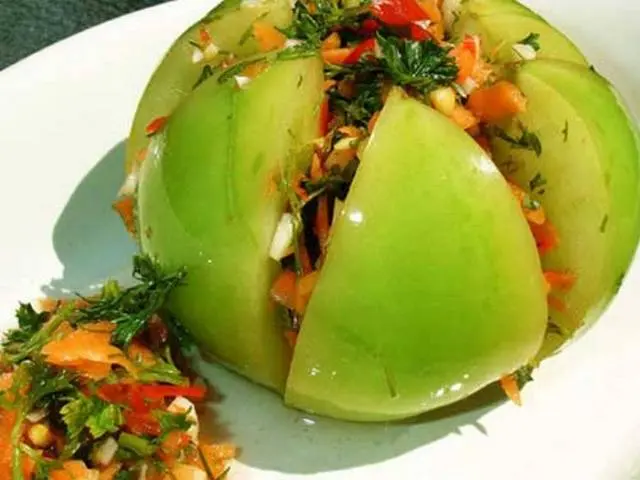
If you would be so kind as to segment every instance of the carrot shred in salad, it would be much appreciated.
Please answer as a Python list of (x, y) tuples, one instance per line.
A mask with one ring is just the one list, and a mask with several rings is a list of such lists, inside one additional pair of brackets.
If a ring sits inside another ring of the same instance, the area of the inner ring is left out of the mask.
[(134, 258), (134, 276), (138, 283), (126, 289), (113, 281), (106, 282), (100, 294), (87, 298), (56, 300), (50, 298), (31, 304), (21, 304), (16, 312), (18, 327), (4, 334), (0, 356), (0, 478), (15, 480), (47, 479), (64, 480), (89, 479), (104, 480), (196, 478), (222, 478), (236, 453), (232, 445), (205, 440), (200, 433), (198, 414), (209, 394), (208, 387), (191, 372), (181, 369), (192, 353), (192, 342), (185, 330), (163, 311), (164, 300), (172, 289), (181, 284), (185, 276), (183, 271), (165, 275), (148, 257)]

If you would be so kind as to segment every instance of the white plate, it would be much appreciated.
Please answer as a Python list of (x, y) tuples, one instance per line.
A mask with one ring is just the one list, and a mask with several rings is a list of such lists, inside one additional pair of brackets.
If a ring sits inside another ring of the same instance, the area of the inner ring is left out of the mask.
[[(505, 403), (447, 416), (433, 415), (414, 423), (389, 425), (357, 425), (313, 418), (284, 408), (275, 396), (217, 368), (212, 371), (213, 380), (226, 397), (220, 409), (220, 417), (243, 450), (242, 461), (231, 478), (250, 480), (312, 477), (319, 480), (454, 479), (588, 479), (608, 480), (640, 478), (640, 375), (637, 367), (640, 363), (640, 299), (640, 264), (636, 261), (617, 299), (597, 326), (564, 352), (544, 364), (524, 393), (524, 408)], [(133, 14), (100, 26), (43, 50), (0, 74), (0, 290), (0, 328), (9, 327), (15, 302), (54, 291), (83, 290), (109, 275), (128, 275), (130, 254), (135, 250), (109, 206), (122, 177), (123, 142), (138, 98), (151, 70), (173, 37), (212, 5), (210, 1), (184, 0)], [(640, 1), (528, 0), (529, 4), (566, 32), (579, 44), (600, 72), (613, 79), (635, 114), (640, 115), (640, 28)]]

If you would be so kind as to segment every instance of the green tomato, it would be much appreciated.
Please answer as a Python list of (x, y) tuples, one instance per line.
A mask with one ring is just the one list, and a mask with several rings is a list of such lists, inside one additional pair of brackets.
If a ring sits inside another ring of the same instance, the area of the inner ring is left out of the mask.
[(546, 294), (537, 251), (527, 224), (507, 184), (493, 163), (468, 135), (439, 113), (396, 91), (388, 99), (369, 142), (344, 207), (335, 226), (327, 257), (306, 313), (294, 355), (285, 397), (287, 404), (316, 413), (355, 421), (380, 421), (408, 417), (461, 399), (525, 364), (537, 353), (547, 326)]
[[(289, 0), (259, 0), (255, 1), (225, 0), (182, 34), (169, 49), (151, 77), (139, 102), (127, 143), (126, 160), (126, 170), (128, 174), (137, 168), (139, 153), (149, 144), (144, 128), (155, 118), (170, 115), (180, 102), (184, 100), (192, 90), (205, 71), (219, 64), (228, 53), (240, 58), (258, 53), (258, 47), (254, 38), (249, 34), (253, 23), (258, 19), (267, 21), (278, 27), (286, 27), (292, 20), (292, 10)], [(215, 45), (222, 53), (209, 60), (194, 61), (193, 55), (197, 48), (194, 44), (201, 45), (200, 30), (205, 28)]]
[(466, 34), (480, 35), (483, 51), (499, 63), (504, 63), (521, 60), (519, 56), (512, 50), (512, 46), (526, 38), (529, 34), (534, 33), (539, 35), (540, 49), (536, 55), (540, 58), (560, 59), (573, 62), (583, 65), (588, 65), (587, 61), (580, 51), (570, 40), (541, 17), (515, 0), (469, 0), (464, 2), (457, 13), (457, 18), (452, 27), (452, 36), (459, 39)]
[(588, 68), (560, 61), (536, 60), (525, 64), (515, 70), (513, 80), (528, 98), (528, 109), (505, 126), (508, 134), (517, 138), (524, 128), (538, 136), (543, 150), (539, 158), (534, 152), (517, 148), (500, 139), (494, 139), (495, 160), (504, 173), (525, 189), (532, 190), (531, 196), (542, 204), (549, 220), (558, 232), (560, 245), (542, 257), (544, 270), (570, 271), (578, 278), (572, 289), (561, 296), (567, 308), (563, 312), (552, 309), (550, 313), (552, 322), (561, 327), (565, 334), (550, 333), (541, 356), (549, 354), (581, 325), (593, 323), (616, 292), (634, 254), (640, 232), (640, 145), (637, 128), (626, 112), (617, 94), (608, 82)]
[(318, 135), (318, 112), (322, 97), (322, 62), (318, 57), (276, 62), (242, 89), (232, 79), (222, 83), (214, 76), (188, 97), (173, 114), (162, 132), (155, 136), (141, 170), (137, 204), (142, 249), (169, 269), (187, 266), (188, 285), (177, 290), (171, 299), (170, 308), (207, 351), (223, 363), (255, 381), (277, 390), (283, 390), (291, 354), (283, 336), (282, 311), (270, 301), (269, 291), (280, 265), (269, 257), (269, 247), (285, 203), (285, 194), (272, 188), (278, 180), (286, 181), (294, 172), (306, 169), (295, 165), (300, 161), (309, 161), (311, 141)]

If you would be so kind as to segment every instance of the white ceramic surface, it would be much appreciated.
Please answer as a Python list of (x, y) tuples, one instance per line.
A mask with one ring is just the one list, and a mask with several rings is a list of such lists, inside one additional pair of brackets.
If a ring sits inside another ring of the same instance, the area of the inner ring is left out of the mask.
[[(310, 417), (284, 408), (275, 396), (215, 367), (210, 375), (224, 396), (219, 418), (245, 452), (231, 479), (258, 480), (312, 478), (320, 480), (453, 479), (551, 479), (610, 480), (640, 478), (640, 298), (640, 264), (636, 261), (615, 302), (596, 326), (559, 356), (545, 362), (524, 392), (525, 407), (519, 408), (504, 402), (448, 415), (436, 414), (402, 425), (355, 425)], [(107, 276), (127, 276), (133, 246), (109, 206), (122, 176), (123, 143), (138, 97), (153, 67), (174, 36), (211, 6), (211, 1), (181, 0), (118, 19), (87, 31), (44, 50), (0, 73), (0, 328), (9, 327), (16, 302), (52, 292), (85, 290)], [(635, 114), (640, 119), (640, 4), (639, 0), (527, 0), (528, 4), (571, 36), (601, 72), (613, 80)]]

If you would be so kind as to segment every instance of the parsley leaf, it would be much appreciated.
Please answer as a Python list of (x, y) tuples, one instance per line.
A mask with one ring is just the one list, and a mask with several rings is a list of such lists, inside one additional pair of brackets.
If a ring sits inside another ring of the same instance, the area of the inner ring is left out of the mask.
[(315, 9), (311, 11), (306, 2), (297, 1), (294, 7), (292, 24), (287, 28), (282, 30), (288, 37), (302, 40), (311, 46), (318, 46), (334, 27), (351, 28), (356, 27), (358, 23), (368, 12), (369, 1), (361, 1), (359, 6), (343, 8), (339, 1), (325, 0), (318, 0), (314, 2)]
[(174, 413), (161, 411), (157, 411), (153, 414), (159, 422), (163, 433), (163, 435), (175, 430), (186, 431), (193, 425), (192, 421), (187, 418), (190, 412), (180, 413)]
[(490, 130), (499, 138), (513, 146), (515, 148), (529, 150), (533, 151), (538, 158), (542, 153), (542, 145), (539, 138), (536, 134), (521, 126), (521, 132), (520, 137), (511, 136), (502, 129), (495, 127)]
[(454, 59), (448, 55), (449, 50), (438, 45), (431, 40), (422, 42), (414, 41), (390, 36), (386, 37), (378, 33), (376, 38), (382, 55), (380, 62), (384, 71), (396, 84), (413, 87), (424, 93), (428, 92), (442, 86), (450, 85), (456, 78), (458, 70)]
[(524, 38), (518, 42), (517, 43), (523, 44), (532, 47), (535, 51), (539, 51), (541, 47), (539, 42), (540, 34), (531, 32), (533, 33), (530, 33)]
[(121, 407), (106, 402), (96, 397), (89, 397), (80, 393), (75, 398), (64, 405), (60, 411), (64, 423), (67, 429), (67, 444), (65, 447), (65, 455), (70, 456), (80, 447), (83, 435), (86, 427), (94, 439), (98, 439), (108, 433), (115, 433), (124, 422)]
[(164, 274), (160, 268), (149, 256), (134, 256), (133, 277), (141, 283), (123, 290), (114, 295), (104, 295), (98, 299), (86, 299), (90, 305), (80, 311), (78, 322), (88, 322), (100, 320), (109, 320), (117, 325), (112, 335), (112, 341), (117, 345), (128, 345), (136, 335), (142, 331), (147, 325), (152, 316), (162, 308), (170, 292), (179, 285), (183, 283), (186, 273), (184, 269), (170, 274)]
[(175, 385), (181, 385), (185, 383), (186, 379), (178, 369), (172, 364), (159, 359), (154, 363), (147, 366), (139, 365), (138, 380), (144, 383), (165, 383)]
[(46, 320), (48, 316), (47, 312), (36, 313), (31, 304), (25, 303), (20, 303), (15, 315), (18, 321), (18, 329), (9, 330), (6, 334), (3, 341), (3, 346), (6, 347), (12, 344), (27, 342), (39, 329)]

